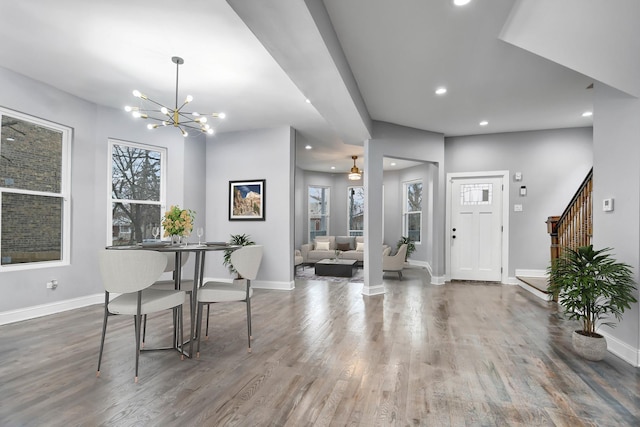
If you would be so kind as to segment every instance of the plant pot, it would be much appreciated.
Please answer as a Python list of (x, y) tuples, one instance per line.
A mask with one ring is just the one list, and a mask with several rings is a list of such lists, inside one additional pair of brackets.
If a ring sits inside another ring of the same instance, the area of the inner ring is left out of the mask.
[(607, 352), (607, 346), (606, 339), (602, 336), (598, 334), (598, 337), (588, 336), (581, 333), (583, 331), (574, 331), (572, 335), (572, 344), (575, 352), (585, 359), (593, 361), (599, 361), (603, 359)]

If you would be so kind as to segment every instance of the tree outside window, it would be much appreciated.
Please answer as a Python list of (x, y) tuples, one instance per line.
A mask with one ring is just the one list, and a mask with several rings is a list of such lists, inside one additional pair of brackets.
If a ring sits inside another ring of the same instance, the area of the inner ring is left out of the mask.
[(153, 148), (121, 142), (111, 141), (111, 245), (132, 245), (154, 237), (152, 232), (153, 228), (161, 226), (162, 208), (164, 204), (163, 187), (163, 164), (165, 156), (165, 150), (160, 148)]
[(413, 182), (404, 183), (404, 201), (403, 205), (404, 209), (403, 216), (403, 236), (408, 237), (413, 241), (417, 243), (421, 242), (422, 207), (422, 181), (415, 181)]
[(310, 186), (308, 188), (308, 207), (309, 229), (309, 241), (313, 242), (316, 236), (324, 236), (328, 235), (329, 231), (330, 194), (330, 188), (326, 187)]
[(355, 186), (351, 187), (348, 187), (348, 236), (362, 236), (364, 229), (364, 187), (360, 186)]

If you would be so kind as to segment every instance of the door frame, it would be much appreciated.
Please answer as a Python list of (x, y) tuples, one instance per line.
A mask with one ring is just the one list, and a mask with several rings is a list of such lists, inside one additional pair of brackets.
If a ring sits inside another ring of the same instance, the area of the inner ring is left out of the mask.
[(502, 201), (502, 218), (503, 222), (502, 243), (502, 262), (501, 283), (508, 284), (509, 260), (509, 228), (510, 185), (510, 172), (507, 170), (499, 170), (497, 171), (467, 172), (451, 173), (447, 173), (446, 178), (446, 194), (445, 243), (446, 270), (445, 277), (445, 281), (451, 281), (451, 225), (452, 221), (451, 217), (452, 213), (451, 205), (452, 201), (452, 179), (469, 178), (497, 177), (502, 178), (504, 187)]

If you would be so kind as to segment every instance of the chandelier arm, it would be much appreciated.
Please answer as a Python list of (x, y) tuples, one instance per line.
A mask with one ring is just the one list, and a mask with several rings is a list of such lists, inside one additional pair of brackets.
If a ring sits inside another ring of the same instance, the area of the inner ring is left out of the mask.
[(153, 103), (161, 107), (167, 108), (167, 107), (159, 102), (156, 101), (152, 99), (147, 97), (146, 99), (145, 97), (145, 100)]

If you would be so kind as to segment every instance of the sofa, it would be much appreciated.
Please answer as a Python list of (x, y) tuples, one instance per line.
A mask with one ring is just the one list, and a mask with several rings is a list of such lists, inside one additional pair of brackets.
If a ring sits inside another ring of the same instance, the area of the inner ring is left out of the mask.
[[(300, 250), (304, 264), (313, 264), (323, 259), (329, 258), (335, 258), (336, 254), (335, 251), (340, 250), (340, 259), (353, 259), (362, 264), (364, 257), (364, 236), (319, 236), (315, 238), (314, 242), (302, 245)], [(383, 245), (382, 250), (385, 250), (389, 246)]]

